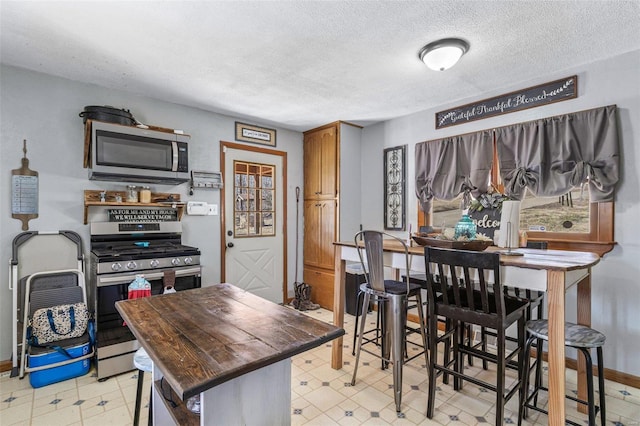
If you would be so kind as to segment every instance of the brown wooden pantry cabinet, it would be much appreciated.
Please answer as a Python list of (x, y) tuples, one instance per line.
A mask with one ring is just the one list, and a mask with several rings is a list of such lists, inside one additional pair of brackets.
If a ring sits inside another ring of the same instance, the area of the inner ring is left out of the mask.
[(304, 132), (304, 271), (303, 278), (304, 282), (311, 285), (311, 300), (326, 309), (333, 310), (334, 264), (334, 241), (343, 240), (352, 240), (360, 225), (361, 175), (361, 127), (339, 121)]

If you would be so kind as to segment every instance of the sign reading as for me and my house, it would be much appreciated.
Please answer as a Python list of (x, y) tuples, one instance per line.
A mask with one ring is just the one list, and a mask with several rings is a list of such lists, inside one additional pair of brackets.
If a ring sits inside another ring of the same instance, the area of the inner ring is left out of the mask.
[(177, 211), (174, 209), (108, 209), (109, 222), (152, 222), (177, 221)]
[(524, 89), (448, 110), (435, 113), (435, 128), (437, 129), (513, 112), (575, 98), (577, 97), (577, 75)]

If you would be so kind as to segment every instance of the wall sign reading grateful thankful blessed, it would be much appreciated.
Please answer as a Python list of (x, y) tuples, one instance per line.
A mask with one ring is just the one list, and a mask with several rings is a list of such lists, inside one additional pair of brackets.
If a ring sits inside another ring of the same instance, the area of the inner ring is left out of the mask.
[(513, 112), (549, 104), (575, 98), (577, 97), (577, 75), (543, 84), (487, 99), (482, 101), (439, 112), (435, 116), (435, 128), (437, 129)]

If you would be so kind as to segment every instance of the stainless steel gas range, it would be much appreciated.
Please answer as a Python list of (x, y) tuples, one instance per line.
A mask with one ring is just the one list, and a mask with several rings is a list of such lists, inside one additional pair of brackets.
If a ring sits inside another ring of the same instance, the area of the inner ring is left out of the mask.
[(91, 247), (88, 298), (94, 308), (96, 323), (96, 365), (98, 379), (102, 379), (134, 369), (133, 355), (140, 346), (135, 338), (123, 321), (115, 307), (115, 301), (128, 299), (128, 285), (141, 273), (152, 285), (152, 295), (163, 294), (166, 283), (171, 283), (176, 292), (201, 287), (200, 250), (194, 247), (183, 245), (181, 241), (181, 222), (155, 222), (133, 223), (103, 222), (91, 223)]

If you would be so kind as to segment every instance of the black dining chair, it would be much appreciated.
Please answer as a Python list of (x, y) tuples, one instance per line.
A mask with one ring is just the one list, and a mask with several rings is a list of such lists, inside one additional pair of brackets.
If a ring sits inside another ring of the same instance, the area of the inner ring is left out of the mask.
[[(424, 251), (426, 269), (428, 310), (427, 315), (429, 342), (429, 388), (427, 406), (427, 418), (433, 418), (435, 406), (436, 378), (443, 374), (449, 374), (454, 378), (454, 390), (460, 390), (466, 381), (496, 392), (496, 425), (502, 425), (504, 421), (504, 406), (513, 395), (521, 392), (521, 373), (524, 363), (525, 329), (526, 311), (530, 303), (525, 300), (505, 297), (502, 283), (500, 279), (500, 262), (498, 253), (468, 251), (436, 248), (427, 246)], [(465, 331), (468, 325), (476, 325), (497, 331), (496, 353), (485, 352), (474, 347), (470, 339), (465, 338)], [(464, 373), (464, 355), (470, 355), (494, 363), (497, 367), (495, 384)], [(452, 340), (453, 358), (440, 364), (436, 355), (439, 343), (444, 343), (448, 340)], [(506, 366), (510, 360), (517, 360), (518, 376), (511, 388), (507, 389), (505, 383)], [(506, 329), (517, 322), (517, 346), (507, 354)], [(438, 337), (438, 320), (440, 316), (450, 320), (451, 326), (442, 335)], [(487, 282), (485, 273), (493, 272), (493, 283)]]
[[(503, 289), (506, 297), (519, 299), (523, 299), (529, 301), (529, 306), (526, 312), (526, 320), (538, 320), (543, 319), (543, 306), (545, 291), (536, 290), (504, 285)], [(486, 352), (488, 347), (488, 336), (498, 337), (496, 332), (482, 327), (480, 333), (480, 341), (475, 346)], [(547, 241), (527, 241), (527, 248), (546, 250), (548, 246)], [(516, 342), (516, 338), (507, 335), (507, 340)], [(483, 361), (483, 368), (486, 370), (488, 366), (486, 361)], [(518, 368), (514, 363), (510, 363), (509, 367)], [(537, 360), (531, 365), (531, 369), (535, 368)], [(472, 366), (472, 361), (469, 362)]]
[[(385, 237), (393, 242), (403, 249), (406, 261), (405, 270), (408, 275), (409, 268), (409, 254), (407, 245), (402, 239), (379, 231), (366, 230), (357, 233), (354, 239), (365, 274), (366, 282), (360, 285), (360, 289), (363, 294), (362, 311), (362, 316), (356, 349), (354, 370), (351, 385), (355, 386), (359, 360), (362, 351), (382, 359), (383, 365), (391, 363), (393, 367), (393, 381), (394, 399), (397, 413), (401, 411), (402, 374), (403, 365), (406, 361), (406, 344), (414, 344), (406, 339), (406, 331), (408, 299), (415, 298), (417, 306), (422, 306), (421, 286), (410, 282), (407, 278), (406, 281), (386, 280), (384, 276), (384, 257), (383, 246)], [(363, 347), (367, 312), (370, 300), (378, 303), (378, 308), (383, 310), (380, 332), (382, 336), (382, 348), (378, 347), (375, 352)], [(425, 360), (428, 364), (427, 344), (424, 327), (425, 322), (422, 309), (418, 309), (420, 332), (422, 339), (421, 351), (409, 359), (424, 354)]]

